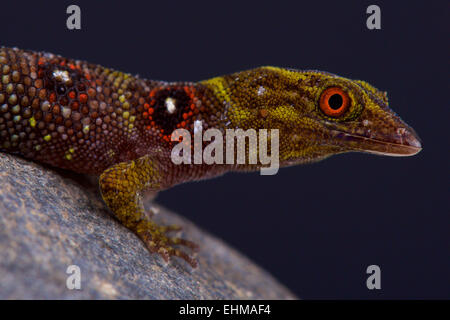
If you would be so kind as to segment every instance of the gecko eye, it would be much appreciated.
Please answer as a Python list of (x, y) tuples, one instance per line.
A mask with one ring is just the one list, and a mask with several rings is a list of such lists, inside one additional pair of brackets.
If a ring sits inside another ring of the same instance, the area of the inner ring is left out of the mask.
[(347, 93), (338, 87), (329, 87), (323, 91), (320, 97), (319, 102), (320, 109), (328, 116), (333, 117), (338, 117), (342, 115), (348, 108), (350, 104), (350, 99)]

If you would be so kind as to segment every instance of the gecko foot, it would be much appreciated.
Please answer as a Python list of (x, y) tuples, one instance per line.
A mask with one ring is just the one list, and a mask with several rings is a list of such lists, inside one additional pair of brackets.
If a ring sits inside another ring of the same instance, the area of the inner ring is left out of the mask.
[(154, 223), (155, 222), (146, 221), (144, 226), (139, 226), (137, 233), (150, 252), (160, 254), (167, 263), (172, 256), (181, 258), (190, 264), (194, 269), (197, 265), (197, 261), (185, 252), (175, 247), (176, 246), (184, 246), (194, 251), (198, 251), (198, 245), (188, 240), (176, 237), (171, 237), (166, 234), (169, 232), (182, 230), (178, 225), (160, 226)]

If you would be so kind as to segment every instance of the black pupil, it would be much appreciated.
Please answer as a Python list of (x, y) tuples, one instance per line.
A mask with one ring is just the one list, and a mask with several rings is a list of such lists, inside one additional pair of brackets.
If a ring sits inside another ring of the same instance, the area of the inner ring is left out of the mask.
[(342, 106), (343, 102), (342, 96), (338, 94), (334, 94), (329, 98), (328, 103), (330, 107), (331, 108), (335, 110), (339, 109)]

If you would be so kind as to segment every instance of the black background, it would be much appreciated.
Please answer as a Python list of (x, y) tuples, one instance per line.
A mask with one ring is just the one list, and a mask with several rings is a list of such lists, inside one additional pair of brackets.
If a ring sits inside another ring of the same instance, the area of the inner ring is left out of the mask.
[[(409, 158), (394, 158), (360, 154), (344, 154), (315, 164), (282, 169), (275, 177), (256, 174), (228, 174), (217, 179), (180, 185), (159, 195), (158, 202), (184, 215), (209, 232), (223, 239), (261, 265), (302, 298), (450, 298), (450, 253), (448, 189), (448, 142), (449, 8), (448, 1), (273, 1), (269, 2), (255, 1), (80, 1), (68, 1), (2, 1), (0, 8), (0, 45), (47, 51), (104, 65), (152, 79), (194, 81), (262, 65), (324, 70), (354, 79), (362, 79), (389, 93), (391, 107), (419, 133), (425, 147), (420, 154)], [(66, 30), (66, 7), (70, 4), (79, 4), (82, 12), (82, 31)], [(382, 29), (373, 31), (366, 29), (366, 7), (377, 3), (381, 8)], [(380, 265), (382, 290), (369, 291), (366, 287), (366, 267), (372, 264)]]

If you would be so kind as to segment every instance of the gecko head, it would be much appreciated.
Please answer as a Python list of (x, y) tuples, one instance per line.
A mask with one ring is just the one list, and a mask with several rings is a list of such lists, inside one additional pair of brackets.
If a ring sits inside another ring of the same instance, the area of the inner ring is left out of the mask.
[(286, 165), (295, 164), (300, 162), (320, 160), (334, 154), (355, 151), (391, 156), (411, 156), (417, 154), (422, 148), (420, 140), (414, 130), (398, 117), (389, 107), (386, 93), (380, 91), (363, 81), (351, 80), (327, 73), (315, 71), (301, 71), (269, 67), (265, 67), (257, 71), (269, 79), (264, 85), (265, 103), (261, 104), (265, 110), (267, 128), (280, 128), (280, 161)]

